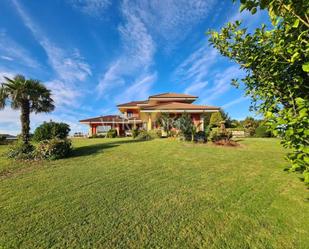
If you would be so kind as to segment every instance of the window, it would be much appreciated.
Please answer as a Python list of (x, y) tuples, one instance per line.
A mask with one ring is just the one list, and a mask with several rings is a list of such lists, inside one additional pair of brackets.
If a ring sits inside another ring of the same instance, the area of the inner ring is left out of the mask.
[(127, 114), (127, 116), (128, 118), (133, 117), (133, 112), (132, 111), (128, 111)]

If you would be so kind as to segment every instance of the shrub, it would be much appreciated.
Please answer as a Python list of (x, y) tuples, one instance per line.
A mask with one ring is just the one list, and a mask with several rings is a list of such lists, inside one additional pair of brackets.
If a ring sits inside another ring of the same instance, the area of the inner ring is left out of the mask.
[(222, 116), (220, 112), (215, 112), (213, 113), (212, 113), (209, 124), (212, 127), (218, 127), (220, 126), (220, 122), (224, 121), (223, 120)]
[(162, 134), (162, 131), (159, 129), (156, 129), (148, 131), (148, 135), (149, 134), (151, 138), (155, 139), (156, 138), (161, 138)]
[(6, 136), (2, 135), (0, 135), (0, 145), (6, 144), (7, 143), (6, 138)]
[(67, 139), (62, 139), (54, 138), (50, 140), (44, 140), (39, 143), (36, 149), (35, 153), (35, 157), (38, 159), (44, 159), (53, 160), (67, 157), (70, 153), (72, 150), (71, 141)]
[(136, 139), (141, 140), (151, 140), (152, 138), (148, 132), (144, 130), (140, 131), (137, 137), (136, 138)]
[(222, 140), (229, 141), (232, 137), (232, 133), (230, 131), (220, 132), (219, 130), (215, 130), (215, 129), (210, 132), (209, 138), (212, 142), (216, 142)]
[(205, 143), (207, 141), (206, 138), (206, 133), (203, 131), (198, 131), (195, 135), (194, 139), (196, 142)]
[(191, 133), (188, 133), (184, 134), (184, 133), (180, 131), (181, 132), (178, 132), (177, 136), (180, 141), (190, 141), (192, 140), (192, 136)]
[(117, 130), (115, 129), (110, 129), (107, 133), (106, 137), (109, 138), (115, 138), (117, 135)]
[(256, 128), (255, 132), (255, 136), (258, 137), (271, 137), (271, 132), (267, 129), (268, 128), (264, 126), (260, 126)]
[(192, 134), (193, 123), (191, 117), (188, 113), (183, 113), (175, 122), (175, 124), (176, 128), (180, 130), (185, 136), (186, 137)]
[(205, 132), (204, 130), (206, 141), (207, 141), (209, 137), (211, 130), (211, 129), (210, 125), (209, 125), (205, 127)]
[(157, 125), (162, 128), (165, 133), (166, 131), (167, 136), (170, 136), (170, 131), (174, 125), (175, 123), (175, 122), (174, 118), (170, 117), (170, 114), (168, 113), (162, 113), (158, 119), (156, 121)]
[(134, 139), (139, 135), (139, 131), (136, 127), (135, 129), (132, 129), (131, 133), (132, 131), (132, 138)]
[(101, 134), (93, 134), (93, 135), (88, 138), (105, 138), (105, 135)]
[(70, 131), (70, 128), (68, 124), (64, 123), (59, 123), (51, 121), (49, 122), (45, 122), (36, 128), (34, 133), (33, 138), (34, 140), (39, 142), (40, 141), (56, 138), (63, 139), (67, 138), (68, 135)]
[(25, 144), (22, 140), (18, 140), (18, 141), (9, 146), (9, 149), (7, 153), (7, 156), (10, 158), (18, 160), (29, 160), (34, 159), (34, 152), (35, 148), (33, 145), (29, 144)]
[(178, 135), (177, 131), (173, 129), (171, 131), (170, 129), (169, 136), (172, 137), (177, 137)]

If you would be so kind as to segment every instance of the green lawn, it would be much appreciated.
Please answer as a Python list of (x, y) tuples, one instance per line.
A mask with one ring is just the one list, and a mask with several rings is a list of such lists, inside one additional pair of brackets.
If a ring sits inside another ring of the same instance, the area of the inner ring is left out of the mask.
[[(73, 157), (62, 160), (26, 165), (7, 161), (4, 157), (0, 157), (0, 192), (0, 248), (176, 248), (309, 248), (309, 210), (308, 191), (296, 174), (290, 174), (282, 170), (288, 165), (283, 158), (285, 152), (276, 139), (244, 139), (239, 148), (226, 148), (207, 145), (195, 145), (166, 139), (138, 142), (128, 139), (83, 139), (74, 141), (75, 150)], [(0, 146), (0, 154), (6, 150), (6, 146)]]

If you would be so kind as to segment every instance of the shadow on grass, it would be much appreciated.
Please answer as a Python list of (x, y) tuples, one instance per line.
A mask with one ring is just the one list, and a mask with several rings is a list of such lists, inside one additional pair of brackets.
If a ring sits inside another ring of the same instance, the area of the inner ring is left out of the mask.
[(122, 140), (120, 141), (116, 141), (104, 143), (100, 143), (88, 145), (80, 147), (74, 148), (70, 157), (77, 157), (86, 156), (94, 154), (99, 153), (107, 149), (119, 146), (122, 144), (137, 143), (145, 142), (146, 141), (136, 140)]

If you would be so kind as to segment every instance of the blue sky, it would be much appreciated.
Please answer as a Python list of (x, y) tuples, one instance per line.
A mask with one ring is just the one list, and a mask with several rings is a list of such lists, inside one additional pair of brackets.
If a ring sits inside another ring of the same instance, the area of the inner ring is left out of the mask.
[[(77, 120), (89, 117), (117, 113), (116, 104), (128, 101), (146, 99), (149, 95), (165, 92), (176, 92), (193, 94), (199, 96), (197, 103), (223, 107), (233, 118), (240, 119), (253, 114), (248, 111), (250, 100), (243, 96), (243, 91), (235, 89), (230, 84), (232, 78), (238, 78), (243, 75), (238, 66), (220, 55), (217, 51), (209, 46), (205, 32), (209, 29), (218, 29), (229, 21), (242, 20), (244, 25), (252, 29), (267, 21), (267, 13), (259, 12), (253, 16), (246, 12), (238, 13), (239, 5), (229, 0), (190, 0), (155, 0), (151, 1), (143, 0), (118, 1), (108, 0), (48, 0), (42, 1), (14, 0), (0, 0), (0, 81), (4, 75), (11, 77), (18, 72), (30, 78), (39, 79), (52, 90), (56, 106), (55, 111), (49, 114), (31, 115), (31, 124), (32, 130), (39, 124), (50, 119), (69, 123), (73, 132), (78, 131), (86, 131), (87, 127), (79, 124)], [(0, 111), (0, 133), (18, 134), (20, 128), (18, 111), (11, 110), (9, 107)]]

